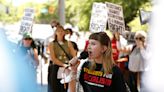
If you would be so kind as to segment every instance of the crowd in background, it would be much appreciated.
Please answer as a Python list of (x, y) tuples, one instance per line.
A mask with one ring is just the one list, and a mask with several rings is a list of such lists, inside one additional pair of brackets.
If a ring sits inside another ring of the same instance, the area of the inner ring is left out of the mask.
[[(131, 33), (130, 30), (128, 31), (122, 33), (124, 34), (119, 33), (119, 31), (113, 32), (112, 33), (112, 37), (111, 35), (109, 36), (108, 34), (109, 39), (111, 39), (112, 55), (112, 59), (113, 57), (114, 62), (119, 68), (120, 69), (122, 74), (123, 74), (123, 79), (124, 77), (125, 85), (127, 86), (126, 90), (128, 87), (131, 92), (139, 92), (145, 89), (141, 87), (143, 87), (142, 84), (142, 74), (144, 73), (147, 66), (146, 65), (145, 55), (146, 53), (146, 49), (147, 33), (144, 31), (138, 31), (135, 33)], [(89, 40), (86, 40), (86, 44), (83, 50), (79, 51), (78, 48), (78, 46), (76, 42), (71, 41), (73, 46), (76, 51), (75, 57), (76, 55), (77, 57), (77, 52), (80, 52), (84, 50), (88, 51), (88, 45), (92, 43), (89, 43)], [(65, 30), (65, 34), (69, 34), (68, 38), (70, 38), (72, 33), (72, 31), (71, 29), (63, 29), (63, 31)], [(56, 25), (55, 31), (56, 29), (56, 33), (58, 33), (58, 28)], [(67, 65), (59, 65), (62, 66), (67, 67)], [(69, 90), (71, 90), (71, 86), (66, 88), (70, 88)], [(70, 41), (70, 39), (66, 39), (69, 41)], [(50, 52), (51, 53), (53, 51), (50, 51)], [(70, 63), (65, 63), (68, 64)], [(64, 91), (59, 91), (62, 92)], [(70, 91), (73, 92), (75, 91)], [(91, 32), (90, 34), (92, 34)], [(50, 49), (52, 50), (54, 49)]]
[[(88, 51), (89, 56), (85, 63), (81, 66), (80, 71), (79, 83), (80, 83), (84, 92), (95, 92), (100, 90), (104, 90), (103, 92), (110, 90), (113, 92), (127, 92), (128, 89), (131, 92), (140, 92), (140, 91), (144, 92), (142, 76), (146, 70), (147, 66), (146, 61), (147, 33), (144, 31), (138, 31), (132, 35), (130, 31), (131, 30), (125, 31), (121, 34), (119, 31), (111, 32), (111, 35), (109, 35), (105, 32), (91, 33), (86, 41), (85, 45), (83, 49), (79, 49), (77, 42), (71, 40), (71, 36), (75, 33), (77, 36), (77, 41), (79, 36), (77, 32), (76, 33), (70, 28), (65, 28), (58, 22), (55, 20), (50, 24), (54, 32), (53, 36), (47, 40), (41, 42), (34, 39), (30, 33), (24, 33), (21, 41), (19, 42), (17, 47), (13, 53), (14, 53), (17, 58), (19, 57), (22, 62), (25, 62), (30, 70), (33, 71), (33, 77), (36, 81), (37, 68), (40, 63), (38, 56), (43, 57), (46, 63), (49, 63), (48, 72), (48, 92), (75, 92), (77, 83), (75, 79), (70, 81), (66, 83), (61, 83), (62, 77), (59, 78), (58, 73), (61, 67), (64, 67), (65, 71), (71, 72), (72, 70), (74, 75), (78, 72), (77, 68), (81, 62), (78, 62), (81, 60), (73, 60), (80, 54), (77, 54), (83, 51)], [(96, 85), (95, 81), (86, 78), (86, 76), (94, 78), (98, 76), (95, 74), (99, 72), (105, 75), (113, 76), (112, 78), (101, 76), (98, 77), (106, 78), (107, 81), (112, 81), (112, 83), (106, 84)], [(78, 61), (74, 64), (70, 64), (70, 60)], [(69, 67), (71, 69), (66, 69)], [(91, 72), (95, 73), (93, 75)]]

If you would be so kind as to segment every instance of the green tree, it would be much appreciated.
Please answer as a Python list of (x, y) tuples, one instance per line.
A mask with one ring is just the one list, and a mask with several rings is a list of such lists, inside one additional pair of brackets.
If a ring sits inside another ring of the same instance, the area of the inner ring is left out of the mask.
[(57, 6), (57, 2), (53, 1), (49, 2), (48, 2), (44, 4), (40, 7), (40, 12), (38, 16), (37, 17), (37, 22), (40, 23), (49, 23), (54, 19), (58, 20), (58, 16), (57, 11), (58, 13), (57, 9), (58, 11)]
[(4, 23), (13, 23), (18, 20), (18, 17), (16, 17), (16, 12), (17, 10), (13, 7), (11, 3), (8, 3), (4, 0), (0, 0), (0, 13), (1, 11), (0, 16), (0, 21)]
[(58, 19), (57, 12), (57, 8), (56, 10), (57, 4), (57, 2), (51, 1), (53, 2), (48, 2), (43, 4), (39, 4), (31, 2), (24, 4), (18, 7), (17, 6), (18, 12), (19, 15), (16, 16), (19, 16), (19, 19), (20, 21), (23, 15), (24, 11), (25, 8), (30, 7), (34, 9), (35, 11), (35, 15), (34, 19), (35, 23), (39, 23), (44, 24), (51, 23), (49, 22), (53, 20), (51, 19)]
[[(91, 14), (92, 8), (92, 4), (95, 2), (101, 2), (106, 3), (104, 2), (109, 2), (117, 4), (122, 5), (124, 13), (124, 19), (126, 24), (131, 26), (134, 27), (135, 27), (136, 23), (139, 23), (137, 22), (133, 22), (133, 20), (137, 21), (136, 20), (138, 16), (139, 12), (138, 12), (140, 8), (144, 8), (148, 6), (152, 7), (150, 0), (65, 0), (65, 9), (66, 19), (66, 23), (70, 23), (74, 26), (78, 26), (81, 31), (88, 31), (89, 29), (89, 25)], [(16, 7), (12, 6), (12, 4), (11, 3), (7, 3), (6, 0), (0, 0), (0, 21), (11, 23), (18, 21), (20, 21), (23, 15), (24, 9), (27, 7), (31, 7), (35, 9), (36, 11), (35, 18), (35, 22), (38, 23), (51, 23), (49, 22), (53, 20), (51, 19), (57, 19), (57, 21), (59, 17), (58, 14), (58, 8), (57, 10), (58, 4), (58, 0), (49, 0), (47, 3), (43, 4), (37, 4), (32, 2), (30, 3), (24, 4), (20, 6)], [(1, 6), (5, 7), (5, 10), (7, 6), (9, 10), (7, 14), (3, 8), (2, 10)], [(49, 12), (49, 9), (51, 8), (51, 12)], [(55, 8), (52, 9), (52, 6), (53, 7)], [(142, 28), (146, 28), (148, 27), (144, 27)]]
[[(138, 10), (146, 3), (150, 3), (150, 0), (67, 0), (66, 3), (66, 19), (67, 17), (66, 21), (68, 22), (72, 22), (78, 25), (81, 30), (83, 30), (88, 31), (89, 27), (90, 18), (91, 16), (92, 4), (95, 2), (101, 2), (106, 3), (104, 2), (109, 2), (117, 4), (122, 5), (124, 13), (124, 16), (125, 24), (127, 24), (136, 18), (138, 14)], [(72, 21), (75, 20), (77, 21)]]

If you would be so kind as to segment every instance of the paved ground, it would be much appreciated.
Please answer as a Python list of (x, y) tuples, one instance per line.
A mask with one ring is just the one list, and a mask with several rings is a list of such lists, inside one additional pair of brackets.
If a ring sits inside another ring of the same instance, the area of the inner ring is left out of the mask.
[(41, 61), (41, 63), (38, 68), (37, 73), (37, 81), (39, 86), (39, 90), (41, 90), (38, 92), (47, 92), (47, 76), (48, 72), (47, 74), (48, 68), (48, 62), (46, 65), (43, 60), (39, 60)]
[(47, 92), (47, 85), (40, 85), (39, 92)]

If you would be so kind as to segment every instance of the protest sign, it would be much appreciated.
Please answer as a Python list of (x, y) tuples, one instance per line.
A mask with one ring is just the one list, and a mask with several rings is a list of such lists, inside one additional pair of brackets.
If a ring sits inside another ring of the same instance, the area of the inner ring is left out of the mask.
[(139, 13), (140, 21), (141, 25), (145, 24), (149, 22), (151, 17), (151, 11), (148, 11), (141, 9), (140, 8)]
[(115, 4), (107, 2), (106, 1), (106, 5), (108, 14), (108, 26), (110, 31), (113, 32), (117, 31), (121, 33), (122, 35), (122, 33), (125, 29), (125, 25), (124, 21), (123, 12), (122, 6)]
[(98, 32), (105, 31), (106, 30), (107, 18), (108, 18), (107, 15), (107, 9), (105, 4), (101, 3), (95, 3), (97, 2), (93, 3), (91, 17), (89, 29), (91, 32)]
[(32, 28), (34, 16), (34, 9), (32, 8), (27, 8), (24, 10), (24, 14), (22, 18), (20, 27), (19, 34), (21, 34), (21, 35), (25, 33), (26, 32), (32, 33)]

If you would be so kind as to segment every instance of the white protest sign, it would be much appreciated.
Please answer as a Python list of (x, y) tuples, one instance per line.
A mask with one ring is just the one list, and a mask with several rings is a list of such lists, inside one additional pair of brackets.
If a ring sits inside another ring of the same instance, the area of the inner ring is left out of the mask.
[(107, 13), (107, 9), (105, 4), (101, 3), (95, 3), (97, 2), (93, 3), (91, 17), (89, 29), (91, 32), (98, 32), (105, 31), (106, 30), (107, 18), (108, 18)]
[(110, 30), (110, 31), (115, 32), (113, 31), (117, 31), (121, 33), (125, 30), (125, 25), (124, 21), (123, 12), (122, 6), (115, 4), (107, 2), (106, 3), (106, 4), (108, 12), (108, 26)]
[(21, 22), (19, 34), (21, 34), (21, 35), (25, 33), (26, 32), (32, 33), (32, 28), (34, 16), (34, 9), (32, 8), (26, 8), (24, 11), (24, 16), (22, 17), (22, 21)]

